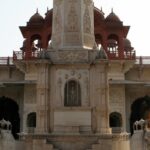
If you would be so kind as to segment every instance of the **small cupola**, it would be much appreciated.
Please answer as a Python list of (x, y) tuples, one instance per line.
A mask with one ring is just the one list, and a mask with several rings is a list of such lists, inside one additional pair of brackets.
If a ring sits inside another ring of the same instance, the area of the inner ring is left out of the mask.
[(37, 25), (45, 23), (44, 22), (44, 18), (38, 13), (38, 9), (35, 14), (32, 16), (31, 17), (29, 20), (28, 25)]
[(108, 16), (107, 16), (105, 20), (107, 21), (116, 22), (121, 22), (120, 18), (113, 12), (113, 8), (111, 12)]

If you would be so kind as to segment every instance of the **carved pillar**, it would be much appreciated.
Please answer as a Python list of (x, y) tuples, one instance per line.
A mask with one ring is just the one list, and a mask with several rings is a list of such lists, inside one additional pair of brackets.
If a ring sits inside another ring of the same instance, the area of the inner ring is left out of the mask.
[(92, 112), (93, 115), (92, 116), (94, 121), (92, 121), (92, 125), (93, 131), (98, 133), (103, 134), (111, 133), (111, 131), (109, 127), (109, 89), (107, 75), (107, 66), (106, 64), (102, 64), (102, 65), (97, 64), (95, 68), (95, 71), (93, 75), (95, 76), (93, 79), (97, 81), (93, 81), (94, 91), (93, 100), (95, 104), (93, 105), (95, 105)]
[(49, 76), (48, 78), (49, 70), (49, 64), (46, 62), (40, 62), (37, 64), (38, 70), (37, 68), (38, 72), (37, 87), (37, 126), (36, 131), (39, 133), (45, 133), (49, 132), (49, 119), (50, 121), (49, 115), (50, 117), (49, 112), (50, 114), (49, 107)]

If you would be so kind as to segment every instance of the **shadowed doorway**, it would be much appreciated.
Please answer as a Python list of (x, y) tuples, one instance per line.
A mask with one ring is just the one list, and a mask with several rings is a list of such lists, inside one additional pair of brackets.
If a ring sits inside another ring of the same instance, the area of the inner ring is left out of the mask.
[(18, 113), (19, 109), (18, 104), (13, 100), (11, 98), (3, 97), (5, 96), (1, 97), (0, 98), (0, 120), (5, 119), (6, 121), (10, 121), (12, 125), (12, 133), (15, 139), (19, 139), (18, 138), (17, 132), (18, 134), (20, 130), (20, 122), (19, 111)]
[(132, 103), (131, 108), (130, 123), (130, 129), (132, 135), (133, 133), (133, 123), (134, 125), (135, 121), (139, 121), (140, 119), (149, 120), (150, 120), (150, 97), (148, 96), (143, 96), (145, 97), (141, 97), (137, 99)]

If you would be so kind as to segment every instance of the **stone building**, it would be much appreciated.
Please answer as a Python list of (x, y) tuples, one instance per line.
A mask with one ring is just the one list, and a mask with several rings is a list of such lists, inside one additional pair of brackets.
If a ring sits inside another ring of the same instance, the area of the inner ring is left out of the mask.
[[(38, 11), (31, 17), (26, 26), (21, 26), (20, 29), (25, 40), (24, 41), (20, 51), (14, 51), (12, 58), (2, 58), (0, 64), (0, 119), (4, 119), (11, 122), (13, 136), (16, 138), (16, 143), (11, 149), (16, 150), (20, 149), (25, 150), (115, 150), (131, 150), (130, 145), (131, 138), (129, 133), (132, 132), (132, 126), (136, 118), (132, 118), (131, 114), (136, 112), (131, 107), (138, 98), (142, 99), (143, 104), (145, 103), (144, 98), (150, 94), (150, 62), (148, 57), (137, 57), (135, 51), (127, 37), (130, 26), (125, 26), (118, 16), (113, 11), (105, 18), (103, 11), (95, 7), (92, 0), (53, 0), (53, 9), (47, 11), (44, 18), (40, 15)], [(143, 111), (143, 119), (147, 119), (149, 112), (149, 107)], [(7, 150), (4, 145), (3, 140), (0, 145), (3, 145), (3, 150)], [(0, 134), (5, 130), (6, 129), (2, 128)]]

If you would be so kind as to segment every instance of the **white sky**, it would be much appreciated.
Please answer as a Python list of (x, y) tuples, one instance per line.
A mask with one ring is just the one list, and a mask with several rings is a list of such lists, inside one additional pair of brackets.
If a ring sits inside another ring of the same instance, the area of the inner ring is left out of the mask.
[[(43, 16), (47, 10), (47, 7), (52, 8), (52, 4), (53, 0), (3, 0), (2, 2), (1, 0), (0, 11), (0, 16), (1, 20), (0, 29), (0, 57), (5, 56), (12, 56), (13, 50), (18, 51), (19, 49), (22, 45), (23, 38), (19, 29), (19, 26), (25, 26), (27, 21), (29, 20), (31, 16), (35, 13), (37, 8), (39, 9), (39, 13)], [(113, 8), (115, 12), (124, 23), (124, 25), (130, 25), (131, 27), (128, 36), (128, 40), (129, 38), (131, 42), (136, 51), (138, 56), (144, 56), (149, 55), (150, 57), (150, 43), (149, 38), (150, 32), (150, 12), (149, 1), (147, 0), (94, 0), (95, 5), (98, 9), (102, 7), (106, 17), (111, 12), (111, 8)]]

